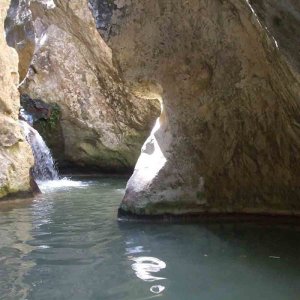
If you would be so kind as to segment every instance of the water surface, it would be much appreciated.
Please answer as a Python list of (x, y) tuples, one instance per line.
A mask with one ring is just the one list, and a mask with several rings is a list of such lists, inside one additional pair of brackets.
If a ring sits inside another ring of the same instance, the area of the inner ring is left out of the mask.
[(38, 196), (33, 199), (0, 203), (0, 299), (74, 300), (133, 300), (148, 299), (189, 300), (251, 300), (255, 299), (272, 300), (300, 300), (300, 230), (299, 226), (260, 225), (241, 223), (180, 224), (118, 223), (116, 214), (124, 189), (126, 180), (122, 178), (103, 178), (83, 179), (78, 178), (73, 181), (55, 182), (43, 187), (44, 194)]

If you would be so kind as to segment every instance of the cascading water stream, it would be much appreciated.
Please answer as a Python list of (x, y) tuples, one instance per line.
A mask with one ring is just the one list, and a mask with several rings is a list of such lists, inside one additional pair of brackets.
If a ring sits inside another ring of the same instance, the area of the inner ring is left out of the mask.
[[(52, 157), (50, 149), (47, 146), (43, 139), (38, 132), (27, 123), (27, 122), (20, 120), (20, 124), (27, 141), (31, 146), (35, 162), (33, 169), (33, 174), (34, 178), (38, 181), (57, 180), (59, 179), (58, 171), (56, 170), (54, 161)], [(23, 116), (22, 114), (23, 119), (28, 120)]]
[(60, 178), (50, 151), (45, 142), (39, 133), (32, 126), (35, 120), (33, 116), (21, 108), (20, 113), (20, 125), (24, 135), (27, 141), (30, 145), (33, 153), (35, 163), (33, 169), (33, 176), (37, 183), (42, 193), (48, 193), (59, 188), (83, 187), (87, 185), (78, 180), (74, 181), (66, 177)]

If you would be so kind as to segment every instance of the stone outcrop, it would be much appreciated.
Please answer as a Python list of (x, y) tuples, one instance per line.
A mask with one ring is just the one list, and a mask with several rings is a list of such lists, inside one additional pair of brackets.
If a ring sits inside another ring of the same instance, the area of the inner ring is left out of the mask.
[[(264, 27), (269, 25), (268, 7), (272, 6), (272, 14), (279, 5), (282, 10), (289, 9), (289, 23), (294, 17), (299, 22), (299, 2), (290, 0), (289, 4), (283, 5), (285, 1), (209, 0), (172, 1), (144, 0), (115, 0), (110, 17), (103, 20), (108, 23), (100, 29), (108, 28), (104, 35), (113, 52), (113, 57), (129, 87), (139, 96), (162, 99), (163, 113), (144, 146), (133, 175), (127, 185), (126, 192), (120, 208), (120, 214), (150, 215), (195, 213), (239, 213), (300, 214), (300, 91), (298, 67), (299, 57), (297, 50), (299, 38), (299, 27), (293, 25), (294, 35), (290, 37), (297, 45), (285, 43), (292, 31), (278, 31), (275, 25), (268, 30)], [(264, 16), (264, 20), (260, 21), (259, 15)]]
[[(20, 88), (21, 93), (33, 99), (38, 99), (51, 105), (55, 104), (59, 107), (61, 114), (59, 119), (58, 130), (53, 133), (43, 135), (47, 143), (53, 150), (55, 158), (58, 158), (60, 163), (112, 171), (123, 171), (133, 168), (139, 155), (141, 146), (150, 132), (156, 117), (160, 114), (158, 101), (147, 101), (132, 95), (124, 85), (117, 69), (113, 64), (111, 51), (97, 31), (94, 20), (88, 6), (88, 1), (83, 0), (69, 1), (40, 1), (14, 0), (10, 10), (8, 25), (8, 40), (18, 51), (20, 57), (30, 57), (33, 30), (34, 34), (34, 50), (27, 75)], [(63, 149), (58, 156), (55, 143), (64, 143), (58, 149)], [(25, 16), (21, 21), (17, 24), (18, 16)], [(28, 65), (28, 61), (24, 60), (24, 68)]]
[(14, 49), (8, 47), (5, 39), (4, 26), (4, 21), (6, 16), (10, 1), (6, 0), (1, 0), (0, 7), (0, 56), (0, 198), (12, 193), (25, 192), (31, 191), (29, 171), (33, 163), (33, 159), (30, 147), (25, 141), (20, 131), (20, 127), (18, 122), (19, 104), (19, 94), (17, 88), (19, 78), (18, 73), (18, 56)]

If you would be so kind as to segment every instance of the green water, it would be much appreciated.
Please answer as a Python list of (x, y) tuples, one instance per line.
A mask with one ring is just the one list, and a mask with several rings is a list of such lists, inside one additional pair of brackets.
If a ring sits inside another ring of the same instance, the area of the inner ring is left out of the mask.
[(160, 224), (117, 222), (116, 212), (124, 191), (126, 180), (118, 178), (100, 178), (95, 179), (77, 180), (67, 183), (54, 184), (45, 188), (45, 193), (29, 200), (0, 203), (0, 299), (57, 300), (73, 299), (87, 300), (91, 299), (134, 300), (155, 298), (173, 300), (300, 300), (300, 227), (292, 226), (217, 223), (203, 224)]

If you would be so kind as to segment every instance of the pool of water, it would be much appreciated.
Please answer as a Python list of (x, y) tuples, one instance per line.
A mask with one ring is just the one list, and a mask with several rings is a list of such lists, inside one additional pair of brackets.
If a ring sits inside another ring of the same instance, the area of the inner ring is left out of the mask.
[(274, 300), (300, 300), (300, 226), (259, 225), (243, 223), (161, 224), (157, 223), (117, 222), (117, 209), (123, 194), (126, 182), (124, 178), (102, 178), (78, 178), (71, 181), (49, 183), (41, 188), (44, 193), (32, 199), (4, 202), (0, 202), (0, 299), (70, 300), (103, 300), (107, 299), (118, 300), (162, 299), (175, 300), (251, 300), (255, 299)]

